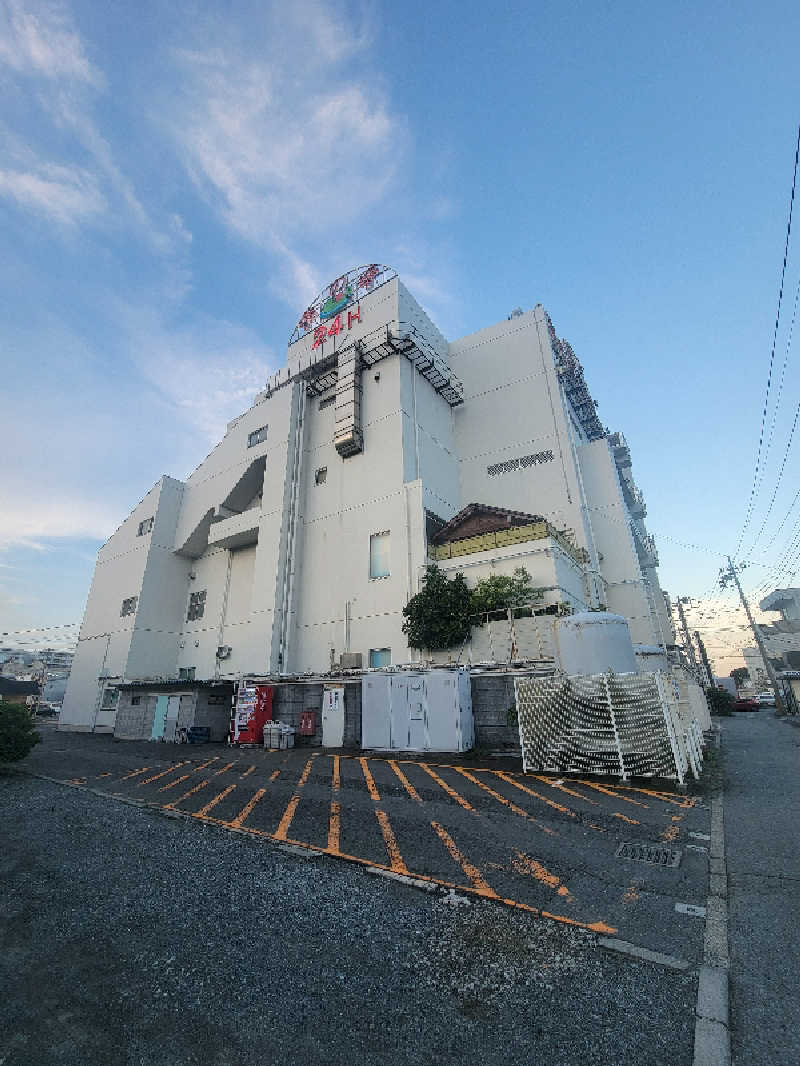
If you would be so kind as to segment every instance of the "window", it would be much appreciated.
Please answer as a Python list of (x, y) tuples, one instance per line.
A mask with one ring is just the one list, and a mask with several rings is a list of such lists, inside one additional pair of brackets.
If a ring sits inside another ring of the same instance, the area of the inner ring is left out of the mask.
[(325, 483), (327, 478), (327, 467), (318, 468), (315, 474), (315, 484), (318, 485)]
[(114, 686), (108, 686), (104, 689), (101, 701), (100, 710), (104, 711), (115, 710), (117, 706), (119, 694), (119, 689)]
[(140, 705), (141, 701), (141, 695), (132, 696), (130, 702), (132, 706)]
[(150, 533), (153, 527), (154, 517), (150, 517), (139, 523), (138, 528), (137, 536), (142, 536)]
[(179, 668), (178, 675), (178, 680), (191, 681), (195, 681), (195, 675), (196, 667), (191, 667), (187, 668)]
[(268, 426), (263, 426), (249, 434), (248, 439), (248, 449), (266, 441)]
[(204, 608), (206, 597), (206, 590), (191, 593), (189, 599), (189, 605), (187, 615), (187, 621), (197, 620), (203, 617), (204, 613)]
[(120, 617), (126, 617), (135, 613), (137, 604), (138, 597), (134, 596), (125, 599), (122, 601)]
[(391, 649), (387, 648), (381, 648), (379, 649), (370, 649), (369, 654), (369, 664), (370, 668), (379, 668), (391, 665)]
[(384, 531), (370, 536), (370, 569), (369, 574), (370, 578), (384, 578), (390, 576), (390, 562), (389, 558), (390, 538), (390, 531)]
[(334, 394), (321, 400), (319, 404), (319, 410), (322, 410), (334, 404), (336, 399), (336, 395)]

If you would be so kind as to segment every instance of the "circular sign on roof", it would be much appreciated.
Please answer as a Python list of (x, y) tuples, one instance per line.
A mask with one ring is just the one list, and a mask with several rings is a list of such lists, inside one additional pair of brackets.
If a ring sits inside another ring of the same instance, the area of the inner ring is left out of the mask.
[(336, 279), (324, 289), (302, 314), (289, 340), (290, 345), (299, 340), (318, 325), (336, 316), (346, 307), (397, 276), (396, 271), (386, 266), (375, 264), (369, 264), (352, 270)]

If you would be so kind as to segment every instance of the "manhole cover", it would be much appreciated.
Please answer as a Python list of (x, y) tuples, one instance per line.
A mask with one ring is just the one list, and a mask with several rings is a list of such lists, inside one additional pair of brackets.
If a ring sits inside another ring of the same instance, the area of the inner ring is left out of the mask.
[(681, 859), (681, 851), (661, 845), (630, 843), (621, 843), (615, 853), (615, 857), (641, 862), (653, 865), (668, 867), (677, 867)]

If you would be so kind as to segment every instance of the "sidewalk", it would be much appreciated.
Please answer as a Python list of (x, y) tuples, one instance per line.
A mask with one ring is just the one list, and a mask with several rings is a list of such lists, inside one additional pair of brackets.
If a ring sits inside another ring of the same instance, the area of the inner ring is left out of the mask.
[(733, 1066), (772, 1066), (800, 1062), (800, 730), (800, 719), (778, 719), (772, 710), (721, 718), (725, 759), (725, 838), (728, 869), (731, 1037)]

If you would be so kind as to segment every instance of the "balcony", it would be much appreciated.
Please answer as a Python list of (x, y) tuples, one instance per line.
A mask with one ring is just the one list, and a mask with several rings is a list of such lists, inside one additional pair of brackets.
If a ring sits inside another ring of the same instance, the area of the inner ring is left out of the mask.
[(256, 507), (247, 511), (227, 517), (222, 516), (212, 519), (208, 535), (208, 546), (220, 547), (229, 549), (238, 548), (257, 543), (260, 517), (260, 508)]

